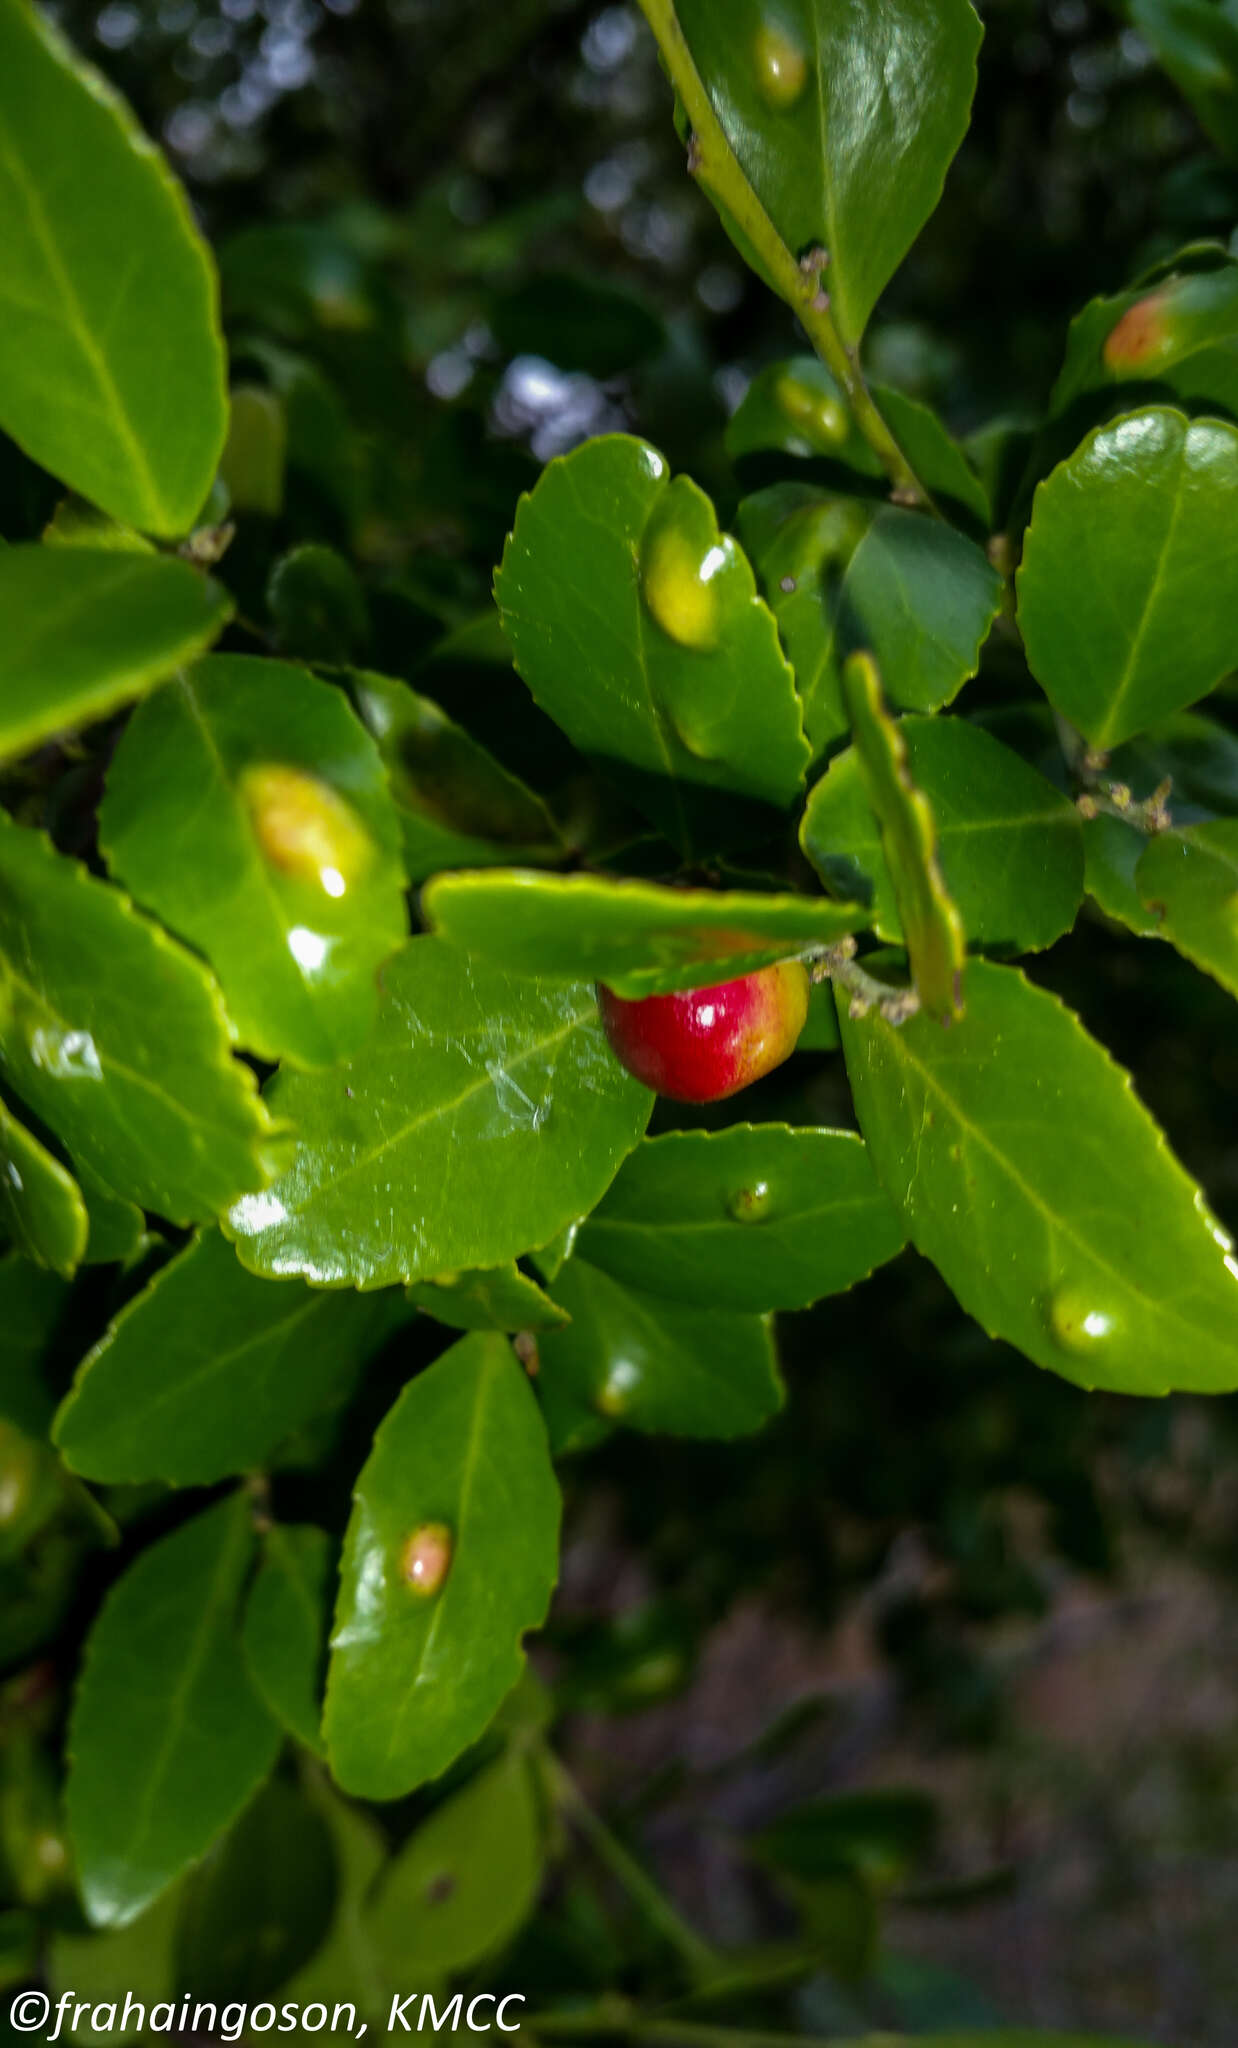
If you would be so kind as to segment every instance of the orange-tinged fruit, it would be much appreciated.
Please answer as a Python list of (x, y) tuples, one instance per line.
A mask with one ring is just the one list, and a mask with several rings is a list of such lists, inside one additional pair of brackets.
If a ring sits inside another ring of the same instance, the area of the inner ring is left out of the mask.
[(801, 961), (788, 960), (731, 981), (700, 989), (628, 1000), (599, 984), (598, 997), (603, 1026), (612, 1049), (624, 1067), (656, 1092), (683, 1102), (717, 1101), (738, 1092), (779, 1066), (792, 1052), (808, 1018), (809, 978)]

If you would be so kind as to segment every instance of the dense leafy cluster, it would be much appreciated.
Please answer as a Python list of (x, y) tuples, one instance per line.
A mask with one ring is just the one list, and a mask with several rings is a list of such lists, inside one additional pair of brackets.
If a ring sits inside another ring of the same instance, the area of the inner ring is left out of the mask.
[[(496, 448), (450, 516), (485, 532), (495, 494), (513, 516), (488, 607), (402, 524), (405, 460), (430, 479), (468, 453), (458, 441), (362, 466), (348, 406), (405, 406), (375, 237), (354, 225), (251, 227), (212, 257), (162, 159), (27, 0), (0, 0), (1, 421), (8, 543), (0, 550), (0, 1201), (3, 1661), (25, 1665), (47, 1645), (85, 1572), (111, 1580), (87, 1634), (67, 1731), (66, 1851), (49, 1780), (25, 1836), (45, 1857), (15, 1869), (2, 1969), (16, 1983), (43, 1957), (52, 1985), (223, 1983), (384, 2007), (393, 1986), (438, 1986), (501, 1946), (527, 1916), (551, 1848), (538, 1800), (572, 1811), (520, 1645), (545, 1619), (558, 1568), (558, 1457), (625, 1428), (723, 1439), (758, 1430), (783, 1400), (772, 1318), (843, 1292), (913, 1244), (985, 1331), (1078, 1386), (1141, 1394), (1238, 1388), (1238, 1266), (1228, 1237), (1106, 1048), (1014, 959), (1049, 948), (1089, 909), (1238, 993), (1238, 744), (1227, 725), (1238, 658), (1238, 261), (1202, 243), (1078, 314), (1046, 415), (958, 443), (925, 403), (862, 378), (858, 350), (875, 303), (931, 211), (969, 118), (980, 28), (966, 0), (899, 0), (896, 6), (646, 0), (694, 175), (741, 253), (815, 344), (762, 370), (728, 421), (734, 538), (701, 488), (639, 435), (602, 432), (534, 471)], [(728, 981), (796, 958), (815, 982), (793, 1074), (697, 1120), (660, 1108), (607, 1045), (595, 984), (634, 1000)], [(761, 1848), (787, 1882), (862, 1872), (865, 1899), (914, 1855), (924, 1815), (894, 1803)], [(313, 1480), (361, 1386), (390, 1403), (357, 1457), (343, 1552), (313, 1510)], [(649, 341), (622, 292), (564, 284), (582, 354)], [(338, 1796), (399, 1801), (465, 1760), (391, 1861), (374, 1819)], [(56, 1722), (28, 1670), (0, 1701), (27, 1774)], [(255, 1866), (270, 1867), (283, 1947), (237, 1936)], [(812, 1091), (844, 1066), (858, 1130), (822, 1120)], [(721, 1968), (680, 1928), (681, 1963), (699, 1986)], [(984, 662), (997, 683), (975, 710), (950, 709)], [(57, 1853), (71, 1862), (89, 1931), (64, 1903)], [(98, 1341), (65, 1359), (85, 1301)]]

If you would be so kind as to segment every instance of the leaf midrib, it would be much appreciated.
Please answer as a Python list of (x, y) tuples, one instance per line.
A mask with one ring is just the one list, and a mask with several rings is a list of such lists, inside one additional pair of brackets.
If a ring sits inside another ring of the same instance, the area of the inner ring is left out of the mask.
[(168, 515), (145, 452), (133, 428), (127, 408), (105, 356), (101, 352), (83, 310), (37, 191), (23, 161), (0, 129), (0, 153), (9, 166), (18, 191), (24, 199), (37, 240), (42, 247), (51, 281), (58, 289), (67, 317), (67, 324), (94, 379), (103, 401), (101, 415), (112, 420), (113, 428), (128, 455), (143, 492), (150, 524), (169, 524)]
[[(1146, 1293), (1137, 1282), (1112, 1265), (1062, 1217), (1055, 1213), (1009, 1158), (981, 1128), (965, 1115), (955, 1098), (911, 1050), (905, 1034), (889, 1026), (881, 1026), (893, 1050), (896, 1045), (904, 1060), (921, 1078), (926, 1090), (944, 1103), (963, 1133), (994, 1161), (998, 1168), (1012, 1181), (1053, 1232), (1057, 1232), (1090, 1262), (1114, 1280), (1118, 1287), (1145, 1305), (1150, 1315), (1167, 1320), (1176, 1320), (1189, 1329), (1202, 1329), (1210, 1339), (1215, 1335), (1210, 1318), (1198, 1322), (1179, 1308), (1171, 1312), (1159, 1297)], [(909, 1182), (909, 1192), (919, 1172), (918, 1149)]]
[(225, 1595), (234, 1575), (233, 1556), (239, 1534), (243, 1543), (247, 1532), (241, 1519), (236, 1518), (218, 1554), (187, 1656), (169, 1700), (164, 1719), (164, 1731), (153, 1761), (143, 1774), (142, 1787), (128, 1834), (129, 1854), (125, 1860), (132, 1866), (140, 1863), (137, 1846), (148, 1839), (151, 1819), (161, 1790), (160, 1782), (182, 1732), (176, 1723), (197, 1680), (217, 1632), (216, 1623), (222, 1609)]
[[(445, 1102), (438, 1102), (385, 1137), (377, 1146), (357, 1154), (345, 1165), (331, 1173), (327, 1188), (332, 1198), (344, 1182), (359, 1172), (372, 1167), (389, 1151), (403, 1144), (414, 1132), (439, 1119), (452, 1116), (471, 1098), (494, 1085), (496, 1071), (508, 1076), (525, 1063), (560, 1043), (589, 1020), (590, 1009), (582, 1009), (555, 1031), (527, 1046), (517, 1055), (497, 1069), (487, 1068), (482, 1078), (469, 1084), (460, 1095)], [(286, 1210), (285, 1215), (302, 1214), (323, 1192), (321, 1180), (308, 1189), (306, 1202), (297, 1210)], [(279, 1198), (279, 1183), (271, 1192)]]

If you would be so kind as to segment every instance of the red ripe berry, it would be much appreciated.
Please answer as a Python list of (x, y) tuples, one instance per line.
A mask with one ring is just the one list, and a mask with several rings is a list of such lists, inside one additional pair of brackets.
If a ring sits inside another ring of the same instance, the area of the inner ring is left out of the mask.
[(598, 1001), (606, 1037), (622, 1066), (656, 1091), (680, 1102), (716, 1101), (739, 1091), (780, 1065), (793, 1050), (807, 1018), (809, 982), (803, 963), (792, 959), (712, 987), (628, 1001), (599, 984)]

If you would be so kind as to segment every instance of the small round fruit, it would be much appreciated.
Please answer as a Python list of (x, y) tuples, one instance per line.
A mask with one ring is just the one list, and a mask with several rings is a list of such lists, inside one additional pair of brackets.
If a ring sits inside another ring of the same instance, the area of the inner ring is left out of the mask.
[(614, 1054), (626, 1069), (656, 1091), (678, 1101), (701, 1102), (720, 1100), (748, 1086), (781, 1064), (793, 1050), (807, 1020), (809, 978), (801, 961), (789, 960), (713, 987), (628, 1000), (599, 984), (598, 997), (603, 1027)]

